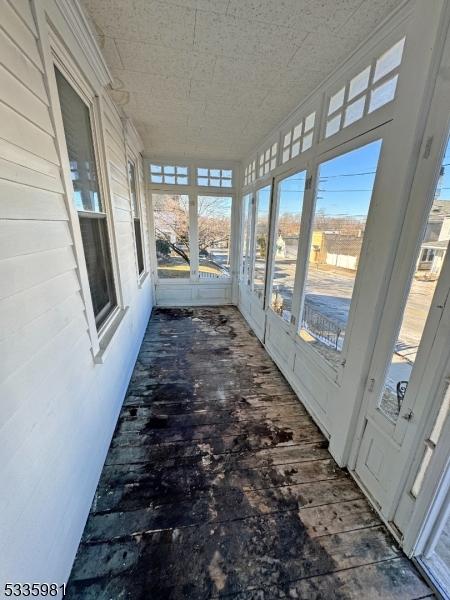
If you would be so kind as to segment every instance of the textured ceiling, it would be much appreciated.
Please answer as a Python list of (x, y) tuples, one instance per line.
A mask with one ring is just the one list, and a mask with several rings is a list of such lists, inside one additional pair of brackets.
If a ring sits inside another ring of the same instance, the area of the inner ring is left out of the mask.
[(241, 159), (253, 149), (267, 133), (313, 90), (376, 26), (401, 0), (163, 0), (81, 0), (114, 78), (114, 96), (134, 122), (143, 140), (148, 156), (187, 156), (191, 158)]

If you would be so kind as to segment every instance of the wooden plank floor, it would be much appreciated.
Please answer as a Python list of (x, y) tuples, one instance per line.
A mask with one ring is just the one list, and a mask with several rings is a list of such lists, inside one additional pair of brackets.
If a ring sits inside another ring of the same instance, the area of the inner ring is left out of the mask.
[(410, 561), (406, 559), (348, 474), (333, 463), (325, 439), (235, 307), (183, 309), (156, 309), (149, 323), (68, 585), (69, 599), (155, 600), (199, 599), (229, 597), (241, 600), (283, 598), (312, 599), (417, 599), (433, 596)]

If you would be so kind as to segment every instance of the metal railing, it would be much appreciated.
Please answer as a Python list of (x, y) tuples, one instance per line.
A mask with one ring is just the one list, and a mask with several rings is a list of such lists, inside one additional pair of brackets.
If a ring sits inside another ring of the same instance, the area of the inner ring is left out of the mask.
[(302, 327), (305, 329), (321, 341), (339, 351), (339, 344), (341, 335), (343, 331), (342, 327), (325, 316), (315, 309), (305, 300), (305, 302), (302, 317)]

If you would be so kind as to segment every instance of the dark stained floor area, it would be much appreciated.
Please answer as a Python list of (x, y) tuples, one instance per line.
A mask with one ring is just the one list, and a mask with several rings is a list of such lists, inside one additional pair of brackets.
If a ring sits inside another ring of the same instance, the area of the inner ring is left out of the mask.
[(228, 597), (238, 600), (299, 599), (414, 599), (432, 597), (429, 589), (394, 542), (349, 475), (332, 461), (325, 439), (235, 307), (183, 309), (156, 309), (149, 323), (68, 585), (68, 598), (80, 600), (168, 600)]

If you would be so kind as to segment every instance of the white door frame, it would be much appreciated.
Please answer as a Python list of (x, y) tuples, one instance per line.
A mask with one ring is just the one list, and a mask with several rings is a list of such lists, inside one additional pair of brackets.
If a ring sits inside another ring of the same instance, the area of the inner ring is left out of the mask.
[[(450, 82), (446, 75), (450, 66), (450, 35), (447, 35), (444, 52), (431, 105), (412, 187), (408, 206), (385, 304), (390, 309), (385, 311), (368, 374), (365, 394), (349, 465), (359, 480), (357, 460), (362, 450), (361, 442), (368, 426), (377, 428), (385, 443), (392, 446), (392, 456), (383, 476), (384, 490), (377, 489), (377, 484), (366, 477), (363, 486), (379, 506), (380, 513), (387, 522), (393, 519), (401, 497), (408, 487), (408, 477), (414, 464), (415, 451), (423, 441), (429, 415), (436, 412), (441, 399), (437, 391), (444, 375), (444, 365), (450, 355), (450, 348), (445, 348), (440, 331), (444, 325), (449, 308), (447, 300), (450, 286), (450, 253), (447, 254), (435, 292), (409, 386), (396, 427), (383, 416), (378, 406), (395, 343), (397, 338), (422, 236), (432, 202), (450, 129)], [(403, 533), (405, 537), (405, 549), (411, 550), (414, 544), (409, 532), (414, 527), (410, 523)], [(408, 421), (401, 417), (406, 416), (413, 410), (412, 418)], [(429, 397), (434, 398), (433, 407), (429, 405)]]

